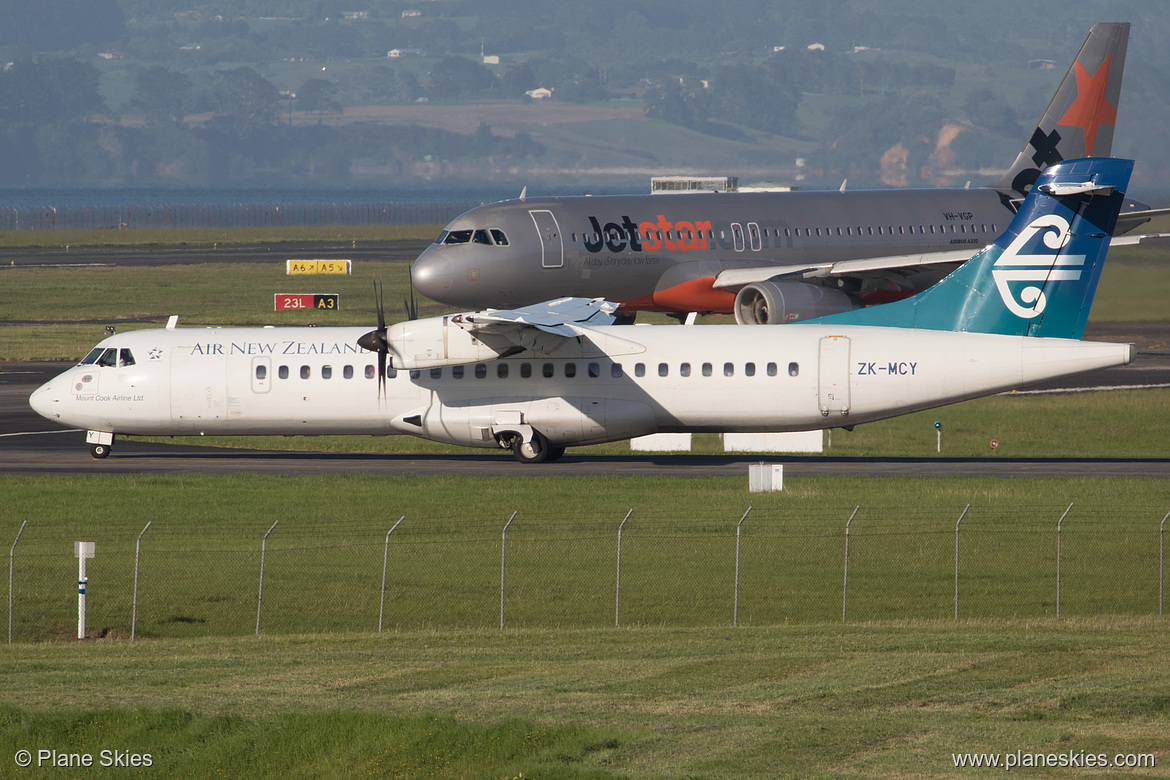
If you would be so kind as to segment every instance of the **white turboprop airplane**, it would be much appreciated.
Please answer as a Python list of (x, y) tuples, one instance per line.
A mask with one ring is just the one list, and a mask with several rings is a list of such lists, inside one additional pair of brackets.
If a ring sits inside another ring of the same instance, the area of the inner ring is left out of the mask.
[(608, 326), (615, 305), (601, 300), (568, 299), (513, 311), (494, 310), (404, 322), (367, 332), (361, 328), (174, 328), (132, 331), (105, 338), (83, 361), (33, 392), (30, 405), (44, 417), (85, 429), (94, 457), (108, 456), (116, 434), (175, 435), (407, 434), (468, 447), (509, 448), (522, 463), (556, 459), (566, 448), (662, 432), (772, 432), (851, 426), (1131, 361), (1132, 346), (1080, 340), (1132, 167), (1132, 161), (1092, 158), (1054, 164), (1044, 171), (1005, 233), (934, 287), (903, 301), (821, 317), (780, 328), (746, 325), (694, 326)]

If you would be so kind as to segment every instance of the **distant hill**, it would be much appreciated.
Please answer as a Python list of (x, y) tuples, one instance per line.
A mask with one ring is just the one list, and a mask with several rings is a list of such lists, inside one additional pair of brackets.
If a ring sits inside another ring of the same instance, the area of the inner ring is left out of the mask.
[(976, 6), (956, 0), (834, 0), (813, 4), (788, 0), (600, 0), (586, 4), (552, 0), (373, 0), (345, 5), (307, 0), (241, 0), (225, 15), (223, 4), (200, 0), (56, 0), (35, 14), (28, 3), (0, 0), (0, 180), (0, 186), (247, 182), (332, 183), (443, 178), (504, 180), (644, 180), (651, 173), (712, 173), (795, 182), (805, 187), (932, 185), (986, 182), (1015, 155), (1090, 26), (1097, 21), (1128, 20), (1134, 22), (1113, 153), (1139, 160), (1135, 183), (1170, 181), (1170, 149), (1161, 138), (1170, 118), (1170, 21), (1159, 4), (1132, 0), (1026, 3), (986, 0)]

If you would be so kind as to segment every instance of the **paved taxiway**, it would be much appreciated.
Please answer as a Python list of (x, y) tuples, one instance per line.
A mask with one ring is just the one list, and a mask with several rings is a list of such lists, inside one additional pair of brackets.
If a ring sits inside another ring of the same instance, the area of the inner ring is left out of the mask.
[[(34, 414), (26, 400), (35, 388), (69, 366), (62, 363), (0, 363), (0, 474), (213, 474), (244, 473), (277, 475), (353, 473), (417, 475), (441, 474), (586, 476), (591, 475), (746, 476), (748, 464), (766, 460), (784, 463), (787, 476), (815, 475), (1057, 477), (1092, 476), (1170, 477), (1170, 458), (864, 458), (780, 455), (695, 455), (685, 454), (575, 455), (571, 449), (561, 461), (531, 467), (516, 463), (508, 453), (469, 450), (464, 454), (345, 454), (228, 449), (193, 446), (180, 437), (171, 445), (119, 440), (107, 460), (91, 459), (83, 432), (66, 430)], [(409, 263), (427, 245), (426, 241), (293, 244), (84, 249), (0, 249), (0, 265), (152, 265), (217, 262), (270, 262), (292, 257), (369, 259)], [(1170, 323), (1091, 323), (1085, 337), (1100, 340), (1135, 343), (1138, 353), (1133, 365), (1099, 372), (1055, 385), (1066, 387), (1170, 387)]]

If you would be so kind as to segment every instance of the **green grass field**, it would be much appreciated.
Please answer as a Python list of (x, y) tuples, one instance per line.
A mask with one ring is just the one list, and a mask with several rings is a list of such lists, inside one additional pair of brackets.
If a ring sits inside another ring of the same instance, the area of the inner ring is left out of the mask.
[[(0, 710), (0, 750), (8, 762), (20, 749), (91, 753), (96, 763), (105, 749), (150, 755), (159, 776), (467, 778), (888, 778), (974, 776), (1107, 777), (1156, 776), (1170, 749), (1170, 677), (1165, 660), (1170, 649), (1163, 621), (1147, 618), (1100, 618), (1089, 621), (1042, 619), (948, 623), (926, 621), (769, 627), (406, 631), (387, 635), (355, 634), (135, 642), (50, 643), (10, 648), (0, 654), (8, 706)], [(954, 753), (1002, 753), (1150, 755), (1160, 766), (1139, 771), (955, 769)], [(42, 770), (29, 776), (102, 776), (110, 770)]]

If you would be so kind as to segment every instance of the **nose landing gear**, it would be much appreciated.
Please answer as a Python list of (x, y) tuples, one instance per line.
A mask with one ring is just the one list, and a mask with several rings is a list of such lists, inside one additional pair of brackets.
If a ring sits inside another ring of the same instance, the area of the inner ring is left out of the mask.
[(102, 459), (109, 456), (114, 440), (114, 433), (107, 431), (97, 431), (89, 430), (87, 434), (86, 440), (90, 447), (91, 456), (96, 459)]

